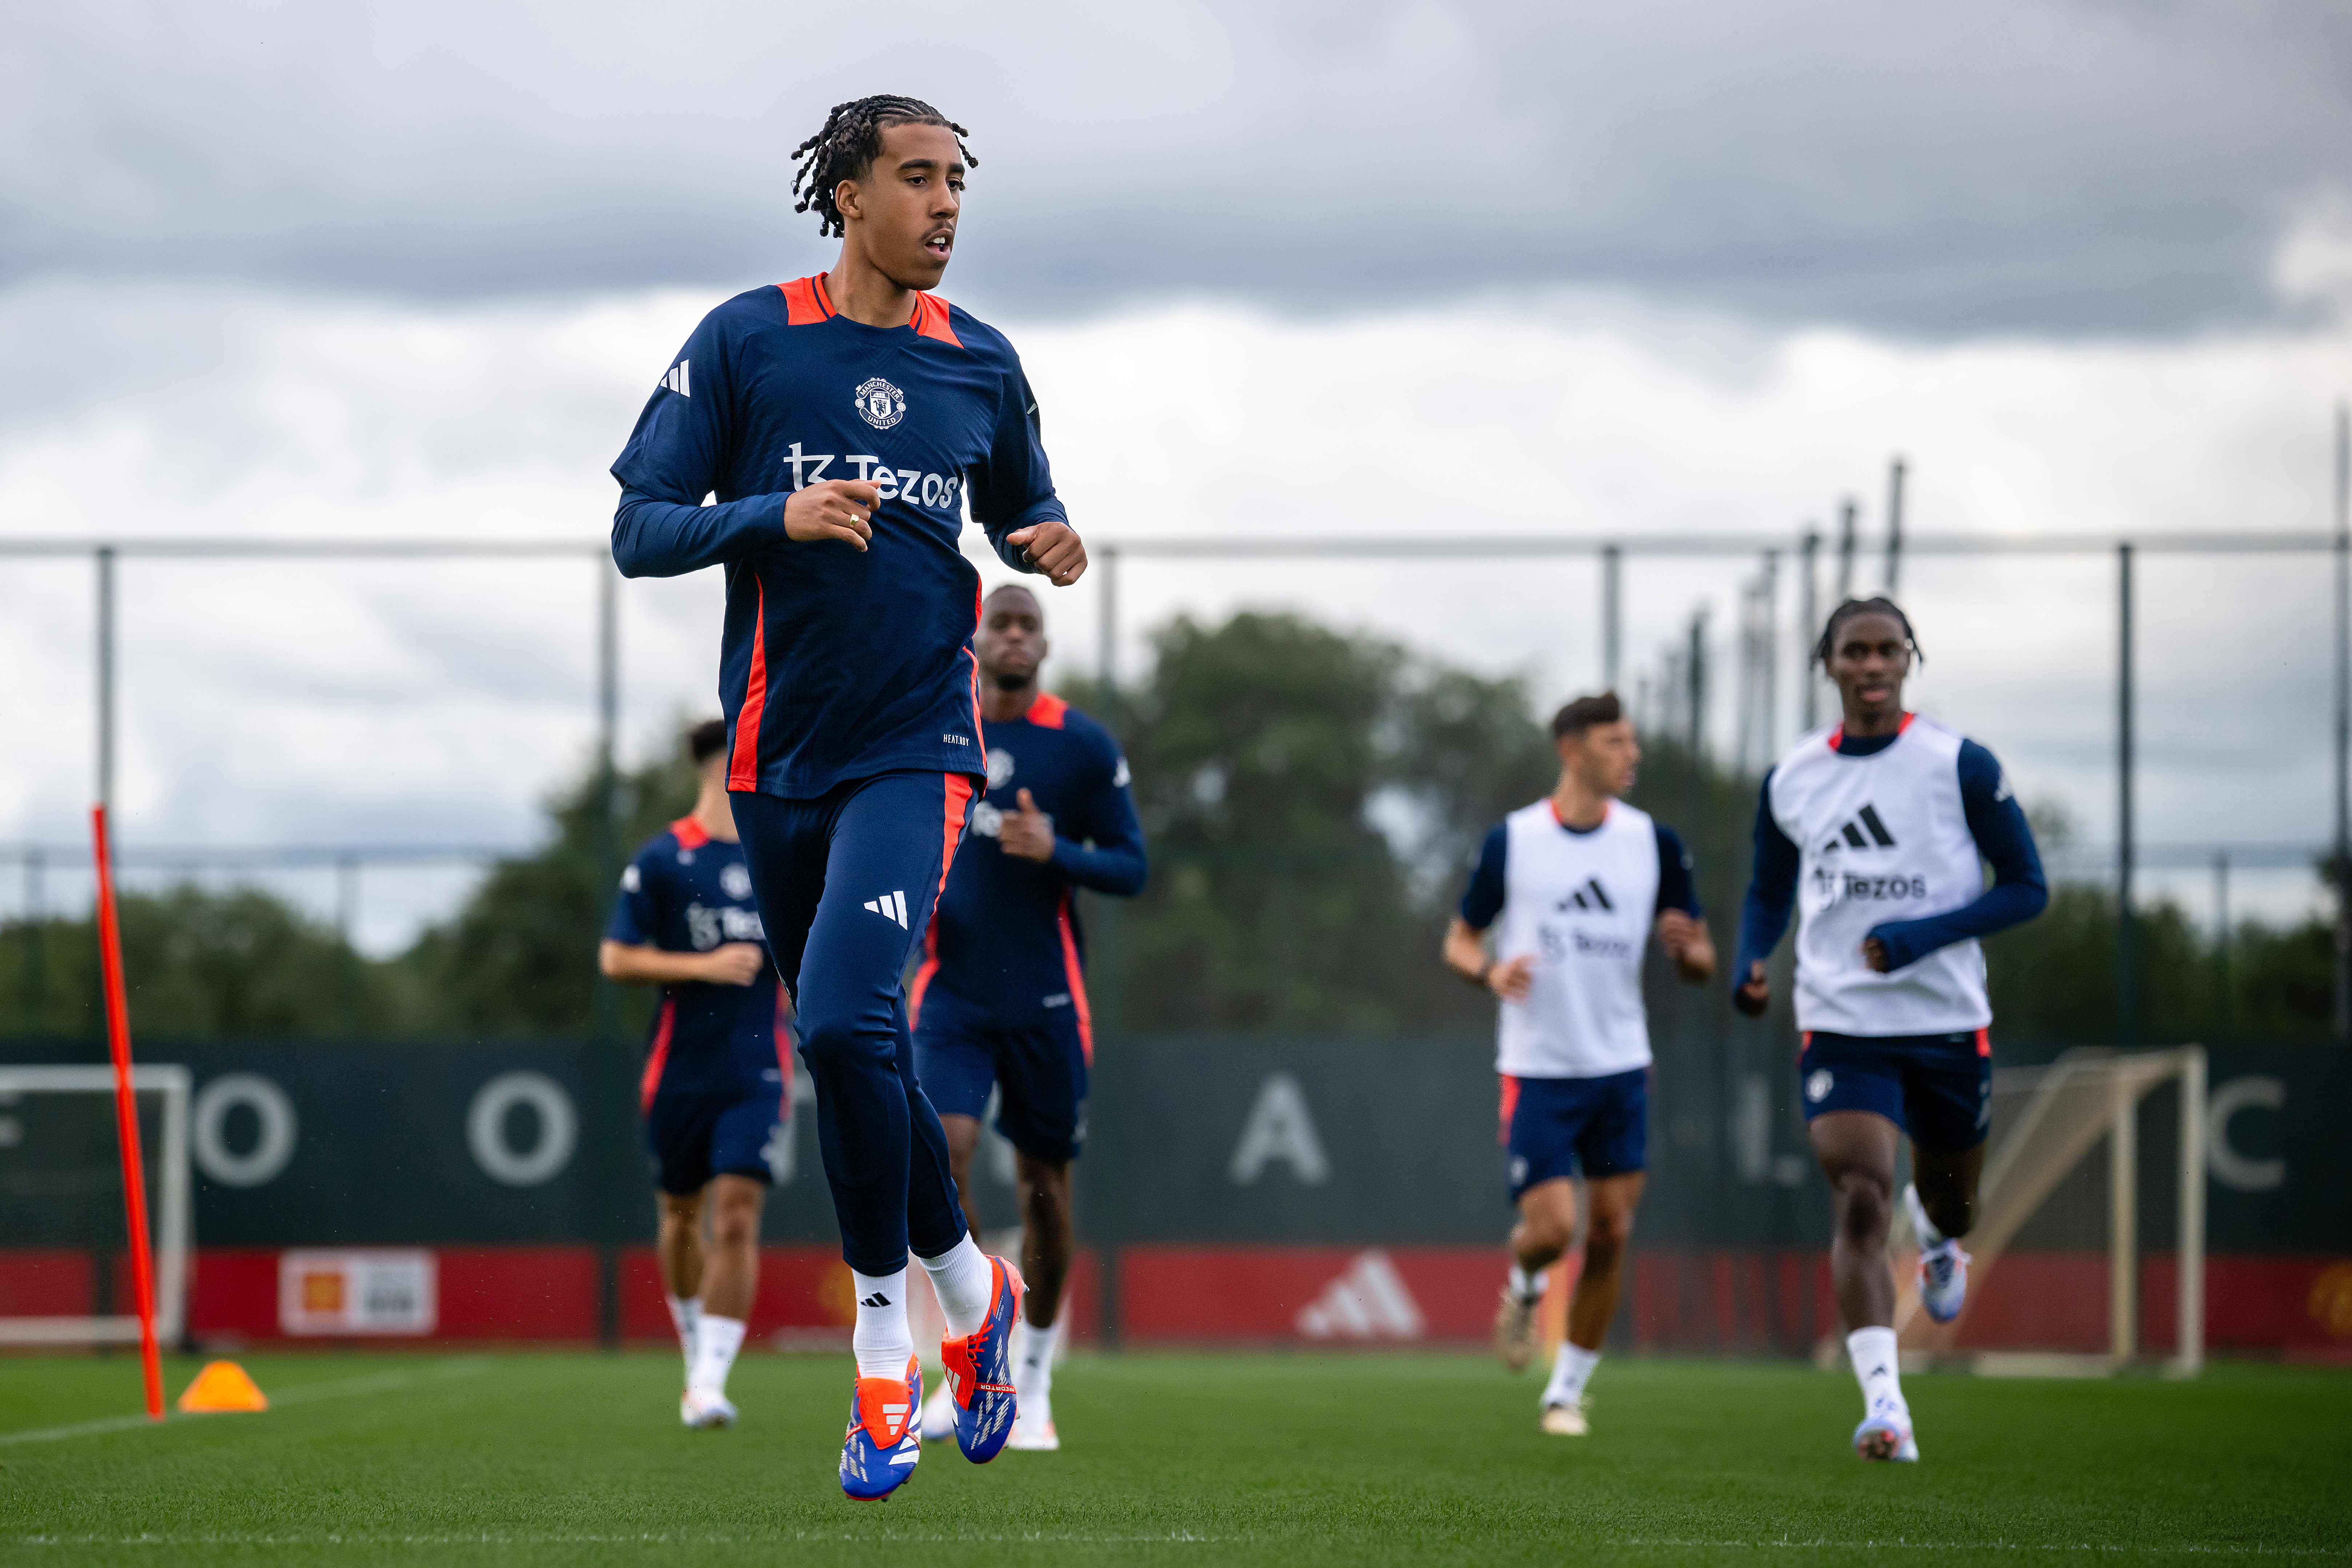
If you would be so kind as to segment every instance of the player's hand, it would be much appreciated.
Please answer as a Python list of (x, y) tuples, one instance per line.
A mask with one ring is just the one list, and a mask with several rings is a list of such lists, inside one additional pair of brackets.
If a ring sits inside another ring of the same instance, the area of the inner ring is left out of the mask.
[(757, 943), (735, 942), (722, 945), (703, 956), (705, 972), (700, 978), (709, 984), (746, 987), (754, 983), (766, 966), (767, 955), (764, 948)]
[(1760, 961), (1751, 961), (1748, 978), (1733, 991), (1733, 1002), (1738, 1010), (1749, 1016), (1760, 1016), (1767, 1011), (1770, 999), (1770, 987), (1765, 963)]
[(794, 542), (814, 542), (830, 540), (842, 540), (863, 552), (871, 536), (871, 518), (881, 499), (877, 484), (857, 480), (819, 480), (790, 494), (784, 507), (786, 536)]
[(1535, 954), (1525, 953), (1495, 964), (1487, 973), (1486, 986), (1504, 1000), (1517, 1003), (1526, 1001), (1531, 993)]
[(1682, 910), (1669, 909), (1661, 912), (1657, 919), (1656, 934), (1667, 957), (1678, 964), (1683, 963), (1706, 936), (1705, 929), (1697, 920)]
[(1007, 534), (1007, 542), (1024, 547), (1030, 563), (1057, 586), (1066, 586), (1077, 581), (1087, 566), (1087, 552), (1079, 535), (1065, 522), (1049, 520)]
[(1000, 847), (1007, 854), (1040, 863), (1050, 861), (1055, 843), (1053, 818), (1036, 806), (1030, 791), (1024, 787), (1017, 793), (1017, 808), (1003, 813), (999, 836)]
[(1868, 936), (1862, 944), (1862, 952), (1866, 966), (1872, 971), (1881, 974), (1891, 973), (1894, 967), (1889, 952), (1881, 939)]

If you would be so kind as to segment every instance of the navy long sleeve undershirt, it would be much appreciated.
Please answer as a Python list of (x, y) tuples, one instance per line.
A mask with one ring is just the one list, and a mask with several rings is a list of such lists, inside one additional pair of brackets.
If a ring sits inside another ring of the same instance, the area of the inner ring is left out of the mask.
[[(1093, 847), (1057, 835), (1050, 863), (1076, 885), (1113, 896), (1130, 897), (1140, 891), (1147, 879), (1147, 860), (1139, 830), (1135, 837), (1106, 842), (1098, 837)], [(1108, 830), (1118, 832), (1125, 830), (1112, 826)]]
[[(760, 550), (789, 546), (783, 518), (787, 492), (777, 492), (709, 505), (684, 505), (632, 488), (625, 489), (613, 524), (613, 553), (624, 577), (679, 575), (735, 560)], [(1008, 543), (1006, 534), (1045, 520), (1067, 522), (1057, 500), (1048, 499), (1020, 518), (987, 534), (999, 558), (1016, 571), (1034, 574), (1024, 547)]]
[[(1957, 763), (1964, 816), (1979, 852), (1994, 870), (1995, 884), (1970, 904), (1940, 914), (1878, 924), (1866, 934), (1886, 946), (1892, 970), (1899, 970), (1948, 944), (2005, 930), (2039, 915), (2049, 900), (2046, 880), (2028, 822), (2014, 795), (2004, 791), (2000, 766), (1987, 748), (1964, 739)], [(1753, 963), (1768, 958), (1784, 934), (1794, 911), (1801, 864), (1800, 849), (1780, 829), (1770, 809), (1770, 774), (1762, 785), (1754, 832), (1754, 870), (1743, 910), (1739, 944), (1730, 980), (1734, 989), (1745, 982)], [(1842, 737), (1840, 753), (1865, 757), (1887, 747), (1896, 737)]]

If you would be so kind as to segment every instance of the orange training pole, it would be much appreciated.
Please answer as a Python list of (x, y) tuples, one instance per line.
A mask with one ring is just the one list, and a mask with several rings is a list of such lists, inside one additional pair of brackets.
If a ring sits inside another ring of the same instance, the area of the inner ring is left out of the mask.
[(152, 1270), (139, 1128), (132, 1085), (127, 1002), (105, 806), (92, 807), (100, 936), (110, 1050), (115, 1079), (119, 1140), (141, 1340), (147, 1413), (153, 1421), (164, 1419), (164, 1401), (155, 1327)]

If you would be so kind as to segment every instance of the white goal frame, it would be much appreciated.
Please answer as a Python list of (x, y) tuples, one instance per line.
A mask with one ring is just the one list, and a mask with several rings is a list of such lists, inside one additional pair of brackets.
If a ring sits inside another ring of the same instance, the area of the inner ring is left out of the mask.
[[(184, 1335), (192, 1235), (190, 1112), (192, 1079), (188, 1068), (178, 1064), (134, 1064), (131, 1070), (133, 1094), (161, 1093), (163, 1106), (161, 1149), (142, 1151), (157, 1199), (153, 1221), (155, 1336), (163, 1346), (174, 1345)], [(141, 1319), (135, 1314), (93, 1314), (58, 1317), (0, 1317), (0, 1345), (138, 1343), (141, 1338)], [(111, 1066), (0, 1066), (0, 1105), (39, 1093), (102, 1093), (110, 1098), (117, 1088)]]
[[(2107, 1146), (2109, 1345), (2105, 1354), (1958, 1352), (1953, 1344), (1961, 1325), (1937, 1325), (1920, 1311), (1916, 1269), (1902, 1268), (1895, 1324), (1906, 1359), (1963, 1360), (1979, 1372), (1996, 1375), (2095, 1376), (2119, 1370), (2139, 1357), (2137, 1110), (2141, 1099), (2168, 1081), (2179, 1081), (2180, 1103), (2178, 1142), (2177, 1349), (2163, 1369), (2168, 1376), (2195, 1376), (2203, 1363), (2207, 1055), (2201, 1045), (2154, 1050), (2070, 1049), (2045, 1067), (2000, 1069), (1997, 1087), (2031, 1093), (2026, 1104), (1990, 1146), (1979, 1184), (1977, 1222), (1963, 1242), (1972, 1256), (1969, 1285), (1973, 1293), (1993, 1271), (2007, 1245), (2055, 1189), (2104, 1140)], [(1917, 1251), (1907, 1218), (1897, 1218), (1897, 1245)]]

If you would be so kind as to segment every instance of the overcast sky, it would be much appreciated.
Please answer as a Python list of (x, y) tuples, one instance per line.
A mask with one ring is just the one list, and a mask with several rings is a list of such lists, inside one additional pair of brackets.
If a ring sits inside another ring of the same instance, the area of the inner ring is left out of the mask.
[[(1783, 542), (1854, 494), (1874, 542), (1887, 458), (1911, 460), (1914, 530), (2008, 534), (2325, 528), (2331, 411), (2352, 387), (2352, 7), (2000, 3), (1957, 12), (1683, 2), (1643, 7), (902, 7), (885, 39), (849, 26), (863, 13), (740, 6), (16, 7), (0, 26), (0, 535), (604, 536), (614, 491), (605, 468), (676, 345), (719, 297), (828, 264), (813, 219), (789, 211), (790, 152), (836, 100), (879, 89), (922, 94), (970, 126), (980, 162), (947, 294), (1010, 330), (1037, 384), (1061, 490), (1092, 538), (1271, 531), (1738, 532)], [(590, 737), (590, 567), (132, 564), (124, 567), (124, 834), (134, 844), (526, 843), (541, 795), (582, 762)], [(2142, 834), (2154, 843), (2311, 845), (2328, 831), (2326, 580), (2315, 561), (2150, 562), (2144, 572)], [(2030, 798), (2064, 803), (2092, 846), (2113, 837), (2113, 563), (1917, 562), (1903, 576), (1932, 656), (1916, 697), (1994, 744)], [(1529, 680), (1547, 704), (1600, 678), (1589, 565), (1128, 567), (1121, 658), (1131, 674), (1166, 616), (1287, 605)], [(89, 785), (89, 568), (0, 557), (0, 664), (36, 677), (0, 684), (0, 840), (75, 841)], [(713, 700), (719, 584), (709, 574), (623, 590), (626, 744), (638, 753)], [(1716, 734), (1737, 737), (1727, 668), (1744, 562), (1636, 564), (1628, 575), (1628, 674), (1637, 679), (1702, 605), (1725, 675)], [(463, 878), (371, 873), (368, 938), (388, 947), (458, 895)], [(1063, 656), (1094, 663), (1100, 582), (1051, 599)], [(1783, 564), (1778, 735), (1794, 733), (1800, 630)], [(2252, 889), (2280, 911), (2307, 903), (2311, 879), (2290, 868)]]

